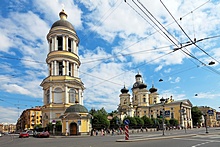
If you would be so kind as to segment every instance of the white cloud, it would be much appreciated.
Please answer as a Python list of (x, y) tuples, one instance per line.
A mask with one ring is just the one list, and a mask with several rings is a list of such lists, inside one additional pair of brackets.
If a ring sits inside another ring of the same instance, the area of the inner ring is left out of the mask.
[(1, 120), (0, 123), (3, 123), (16, 124), (18, 116), (18, 109), (17, 109), (13, 107), (4, 107), (0, 106), (0, 116)]
[(196, 95), (195, 98), (200, 99), (215, 99), (220, 97), (220, 93), (208, 92), (201, 92), (197, 93), (197, 97)]
[(181, 79), (180, 77), (176, 77), (173, 82), (172, 80), (171, 83), (179, 83)]

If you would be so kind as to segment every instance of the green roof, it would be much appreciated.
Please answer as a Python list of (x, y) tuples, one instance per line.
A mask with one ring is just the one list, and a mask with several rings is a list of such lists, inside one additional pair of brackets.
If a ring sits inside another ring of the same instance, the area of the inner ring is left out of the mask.
[(88, 110), (83, 106), (79, 104), (74, 104), (76, 105), (72, 105), (66, 109), (65, 113), (73, 113), (77, 112), (80, 113), (78, 112), (83, 113), (88, 113)]

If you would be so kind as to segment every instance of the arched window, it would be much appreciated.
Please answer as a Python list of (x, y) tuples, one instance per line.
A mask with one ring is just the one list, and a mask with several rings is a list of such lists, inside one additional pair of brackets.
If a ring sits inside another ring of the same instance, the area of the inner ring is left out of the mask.
[(49, 104), (50, 102), (50, 92), (51, 91), (47, 90), (46, 95), (46, 103)]
[(62, 89), (60, 88), (55, 88), (54, 93), (54, 103), (62, 103)]
[(71, 103), (75, 103), (76, 97), (76, 90), (72, 88), (72, 89), (69, 90), (69, 102)]

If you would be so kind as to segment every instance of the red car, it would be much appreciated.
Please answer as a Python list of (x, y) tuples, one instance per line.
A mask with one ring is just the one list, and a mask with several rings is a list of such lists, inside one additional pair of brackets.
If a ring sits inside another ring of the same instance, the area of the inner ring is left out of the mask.
[(22, 132), (19, 134), (19, 138), (28, 138), (29, 136), (28, 132)]
[(48, 138), (50, 135), (48, 131), (42, 131), (44, 132), (39, 132), (34, 136), (41, 138)]

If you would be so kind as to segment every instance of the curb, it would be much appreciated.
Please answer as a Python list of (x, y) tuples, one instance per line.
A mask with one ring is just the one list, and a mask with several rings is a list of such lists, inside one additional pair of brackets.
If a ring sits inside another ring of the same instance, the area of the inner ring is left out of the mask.
[(116, 142), (132, 142), (141, 141), (156, 140), (168, 139), (173, 138), (182, 138), (187, 137), (196, 136), (196, 134), (188, 134), (190, 135), (186, 135), (174, 136), (168, 136), (156, 137), (148, 138), (144, 137), (146, 138), (132, 139), (129, 140), (121, 139), (116, 140)]

